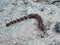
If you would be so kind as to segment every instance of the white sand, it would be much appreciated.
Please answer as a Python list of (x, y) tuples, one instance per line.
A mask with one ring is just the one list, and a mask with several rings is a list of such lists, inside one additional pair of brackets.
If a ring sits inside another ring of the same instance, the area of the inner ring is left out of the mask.
[[(48, 4), (44, 2), (43, 3), (37, 2), (39, 3), (34, 2), (31, 0), (30, 1), (28, 0), (25, 1), (25, 3), (28, 2), (28, 4), (24, 4), (23, 1), (24, 0), (5, 0), (7, 1), (3, 0), (0, 0), (1, 4), (0, 2), (0, 10), (2, 10), (0, 13), (0, 45), (60, 45), (60, 34), (55, 32), (54, 29), (54, 24), (55, 26), (56, 22), (60, 22), (60, 7), (59, 9), (60, 5), (59, 3), (58, 6), (50, 4)], [(23, 21), (19, 23), (17, 23), (8, 27), (5, 26), (7, 22), (11, 21), (12, 20), (16, 20), (14, 19), (22, 17), (31, 13), (35, 13), (39, 14), (42, 18), (44, 22), (45, 27), (46, 25), (47, 33), (49, 35), (44, 35), (44, 38), (41, 38), (40, 34), (41, 36), (42, 32), (38, 30), (40, 29), (37, 28), (37, 24), (38, 22), (37, 21), (33, 19), (29, 19), (25, 21)], [(18, 5), (12, 5), (12, 3), (16, 4)], [(41, 11), (41, 9), (44, 9), (44, 11)], [(51, 29), (48, 29), (49, 28)]]

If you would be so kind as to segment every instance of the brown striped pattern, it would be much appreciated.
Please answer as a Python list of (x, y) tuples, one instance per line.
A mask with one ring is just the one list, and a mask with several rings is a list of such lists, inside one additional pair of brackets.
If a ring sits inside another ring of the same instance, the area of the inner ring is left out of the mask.
[(30, 14), (27, 16), (25, 16), (18, 19), (12, 21), (8, 23), (6, 23), (6, 25), (7, 27), (18, 22), (20, 22), (24, 20), (31, 19), (32, 19), (32, 18), (37, 20), (38, 22), (38, 28), (42, 31), (44, 31), (44, 27), (43, 22), (41, 18), (38, 14)]

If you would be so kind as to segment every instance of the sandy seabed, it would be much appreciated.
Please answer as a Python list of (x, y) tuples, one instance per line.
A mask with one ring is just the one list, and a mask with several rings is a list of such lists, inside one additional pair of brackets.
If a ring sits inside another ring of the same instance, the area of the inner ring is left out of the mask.
[[(60, 45), (60, 34), (55, 32), (55, 29), (54, 28), (56, 23), (59, 22), (60, 22), (60, 3), (54, 4), (55, 5), (45, 2), (41, 2), (43, 3), (39, 2), (35, 2), (31, 0), (30, 1), (28, 0), (23, 1), (25, 0), (5, 0), (7, 1), (3, 0), (0, 0), (0, 45)], [(46, 33), (48, 34), (44, 35), (44, 38), (41, 38), (41, 36), (42, 32), (37, 28), (37, 21), (33, 19), (29, 19), (21, 22), (19, 23), (14, 24), (8, 27), (6, 27), (6, 23), (7, 23), (12, 20), (14, 20), (18, 18), (22, 17), (26, 15), (27, 16), (29, 14), (39, 14), (42, 18), (46, 29)]]

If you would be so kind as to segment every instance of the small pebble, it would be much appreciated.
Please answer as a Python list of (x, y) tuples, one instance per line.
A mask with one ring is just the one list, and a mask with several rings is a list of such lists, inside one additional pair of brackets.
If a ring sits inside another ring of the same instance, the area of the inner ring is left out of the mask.
[(44, 11), (43, 7), (41, 10), (42, 11)]
[(55, 31), (60, 33), (60, 22), (58, 22), (55, 26)]

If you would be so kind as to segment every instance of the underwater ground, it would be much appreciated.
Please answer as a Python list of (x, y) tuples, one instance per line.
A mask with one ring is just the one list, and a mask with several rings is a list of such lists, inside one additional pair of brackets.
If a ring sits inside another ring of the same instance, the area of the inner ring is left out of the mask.
[[(60, 45), (60, 1), (58, 0), (41, 0), (43, 1), (39, 0), (0, 0), (0, 45)], [(42, 18), (46, 33), (47, 34), (43, 35), (43, 32), (40, 31), (37, 26), (37, 21), (33, 19), (29, 19), (21, 22), (19, 23), (14, 24), (8, 27), (6, 27), (6, 23), (7, 23), (11, 21), (21, 17), (28, 16), (28, 14), (40, 14), (38, 15), (42, 17), (40, 18)], [(41, 35), (45, 36), (42, 38)]]

